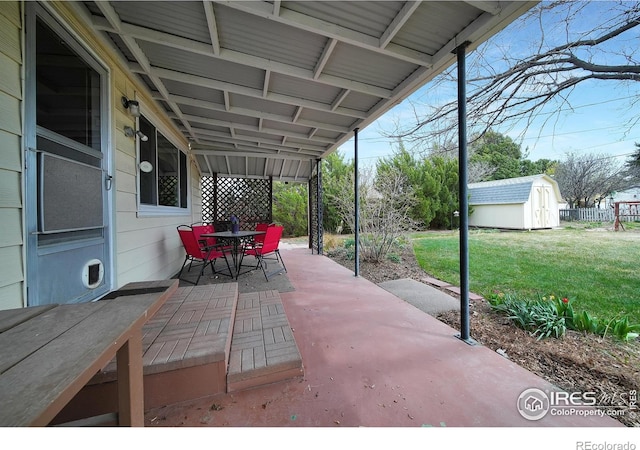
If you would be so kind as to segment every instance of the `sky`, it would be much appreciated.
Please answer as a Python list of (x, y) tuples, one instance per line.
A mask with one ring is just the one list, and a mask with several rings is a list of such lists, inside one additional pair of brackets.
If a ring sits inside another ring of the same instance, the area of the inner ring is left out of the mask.
[[(622, 163), (635, 149), (635, 142), (640, 143), (640, 124), (630, 127), (626, 123), (638, 118), (638, 109), (631, 108), (629, 98), (640, 97), (640, 82), (631, 82), (626, 86), (616, 82), (602, 81), (589, 81), (579, 85), (571, 94), (570, 99), (573, 110), (554, 113), (554, 107), (540, 117), (552, 119), (545, 125), (539, 119), (523, 133), (524, 122), (513, 124), (511, 128), (494, 130), (511, 137), (521, 146), (522, 152), (532, 161), (542, 159), (563, 160), (567, 153), (604, 155)], [(378, 159), (390, 156), (397, 145), (384, 134), (392, 132), (395, 121), (410, 121), (413, 114), (411, 104), (428, 101), (431, 84), (427, 84), (358, 134), (360, 164), (374, 164)], [(523, 30), (519, 24), (513, 24), (491, 40), (497, 44), (510, 46), (510, 51), (531, 52), (530, 48), (539, 40), (539, 34), (535, 28)], [(588, 17), (603, 18), (610, 9), (610, 2), (598, 1), (589, 6), (595, 10)], [(353, 138), (340, 147), (339, 151), (348, 160), (353, 158), (354, 143)], [(562, 29), (562, 23), (551, 19), (544, 28), (547, 35)], [(575, 23), (583, 29), (591, 28), (590, 19), (584, 18)], [(626, 38), (634, 40), (637, 47), (638, 30)]]

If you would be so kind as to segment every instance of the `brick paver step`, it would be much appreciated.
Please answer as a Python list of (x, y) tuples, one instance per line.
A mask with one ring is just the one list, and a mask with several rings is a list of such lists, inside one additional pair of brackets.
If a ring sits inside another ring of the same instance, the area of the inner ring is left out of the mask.
[[(154, 316), (150, 318), (143, 328), (143, 363), (145, 375), (158, 373), (218, 362), (226, 367), (234, 322), (234, 315), (238, 296), (236, 283), (182, 287), (174, 293)], [(94, 378), (93, 382), (103, 382), (115, 379), (116, 375), (115, 359)]]
[(292, 378), (303, 375), (302, 360), (278, 292), (274, 290), (254, 293), (240, 294), (237, 305), (235, 326), (233, 332), (226, 389), (230, 392)]

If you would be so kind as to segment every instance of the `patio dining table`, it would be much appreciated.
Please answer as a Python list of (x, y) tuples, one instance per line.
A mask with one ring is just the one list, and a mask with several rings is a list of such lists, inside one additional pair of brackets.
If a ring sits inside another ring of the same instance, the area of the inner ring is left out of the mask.
[(237, 279), (240, 274), (241, 267), (240, 265), (241, 259), (239, 256), (241, 244), (242, 240), (252, 239), (256, 236), (265, 234), (265, 231), (250, 230), (246, 231), (241, 230), (235, 233), (231, 231), (224, 231), (202, 234), (201, 237), (206, 238), (213, 238), (232, 241), (232, 253), (233, 267), (235, 271), (235, 278)]

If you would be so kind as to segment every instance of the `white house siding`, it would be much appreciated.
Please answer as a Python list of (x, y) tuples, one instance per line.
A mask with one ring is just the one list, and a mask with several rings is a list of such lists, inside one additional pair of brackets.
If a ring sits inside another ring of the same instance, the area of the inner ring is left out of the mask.
[(22, 132), (21, 119), (22, 87), (21, 79), (22, 59), (20, 2), (0, 2), (0, 309), (18, 308), (25, 306), (24, 287), (23, 231), (22, 186), (22, 168), (21, 145)]
[(640, 201), (640, 186), (634, 186), (622, 191), (617, 192), (614, 196), (614, 202), (623, 201), (631, 202), (635, 202)]
[[(201, 220), (199, 214), (200, 208), (191, 208), (191, 215), (144, 216), (138, 213), (137, 188), (136, 141), (125, 136), (122, 131), (124, 126), (136, 127), (134, 120), (123, 107), (120, 101), (121, 97), (134, 98), (140, 100), (142, 113), (166, 136), (176, 143), (181, 150), (187, 150), (187, 145), (183, 138), (167, 125), (166, 118), (153, 107), (153, 103), (142, 91), (141, 87), (134, 84), (133, 80), (117, 67), (111, 67), (112, 75), (112, 103), (114, 107), (114, 119), (115, 167), (114, 185), (116, 192), (115, 204), (116, 224), (115, 268), (117, 288), (134, 281), (165, 279), (177, 273), (184, 259), (184, 251), (176, 230), (176, 226)], [(199, 189), (199, 175), (193, 164), (191, 164), (190, 194)]]
[(473, 211), (469, 218), (469, 226), (475, 226), (493, 228), (521, 229), (525, 228), (524, 217), (522, 212), (523, 204), (493, 204), (491, 205), (472, 205)]
[[(176, 230), (177, 225), (201, 220), (199, 173), (191, 158), (190, 200), (193, 204), (188, 214), (151, 217), (139, 217), (137, 210), (137, 177), (135, 140), (125, 137), (122, 131), (125, 124), (134, 127), (133, 119), (119, 102), (122, 95), (139, 100), (143, 106), (142, 111), (164, 135), (171, 139), (182, 151), (188, 152), (188, 144), (163, 111), (157, 108), (146, 88), (127, 72), (126, 66), (93, 30), (86, 27), (79, 21), (72, 2), (52, 2), (47, 4), (61, 18), (67, 28), (108, 67), (111, 99), (111, 144), (113, 150), (113, 223), (115, 227), (114, 252), (114, 289), (129, 282), (168, 278), (178, 271), (184, 259), (184, 252)], [(21, 155), (22, 121), (21, 107), (23, 86), (22, 72), (22, 25), (20, 3), (0, 1), (0, 310), (26, 306), (24, 283), (25, 279), (23, 237), (22, 159)]]

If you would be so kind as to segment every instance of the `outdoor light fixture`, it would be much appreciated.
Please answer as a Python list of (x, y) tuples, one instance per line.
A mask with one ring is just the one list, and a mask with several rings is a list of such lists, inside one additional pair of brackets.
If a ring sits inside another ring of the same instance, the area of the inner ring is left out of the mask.
[(134, 117), (140, 117), (140, 111), (139, 102), (135, 100), (130, 100), (126, 98), (128, 97), (122, 96), (121, 99), (122, 104), (125, 108), (129, 110), (130, 114)]
[(148, 138), (145, 134), (138, 130), (139, 131), (137, 131), (132, 128), (126, 125), (123, 129), (124, 133), (127, 137), (131, 137), (138, 136), (138, 137), (141, 141), (145, 142), (149, 139)]

